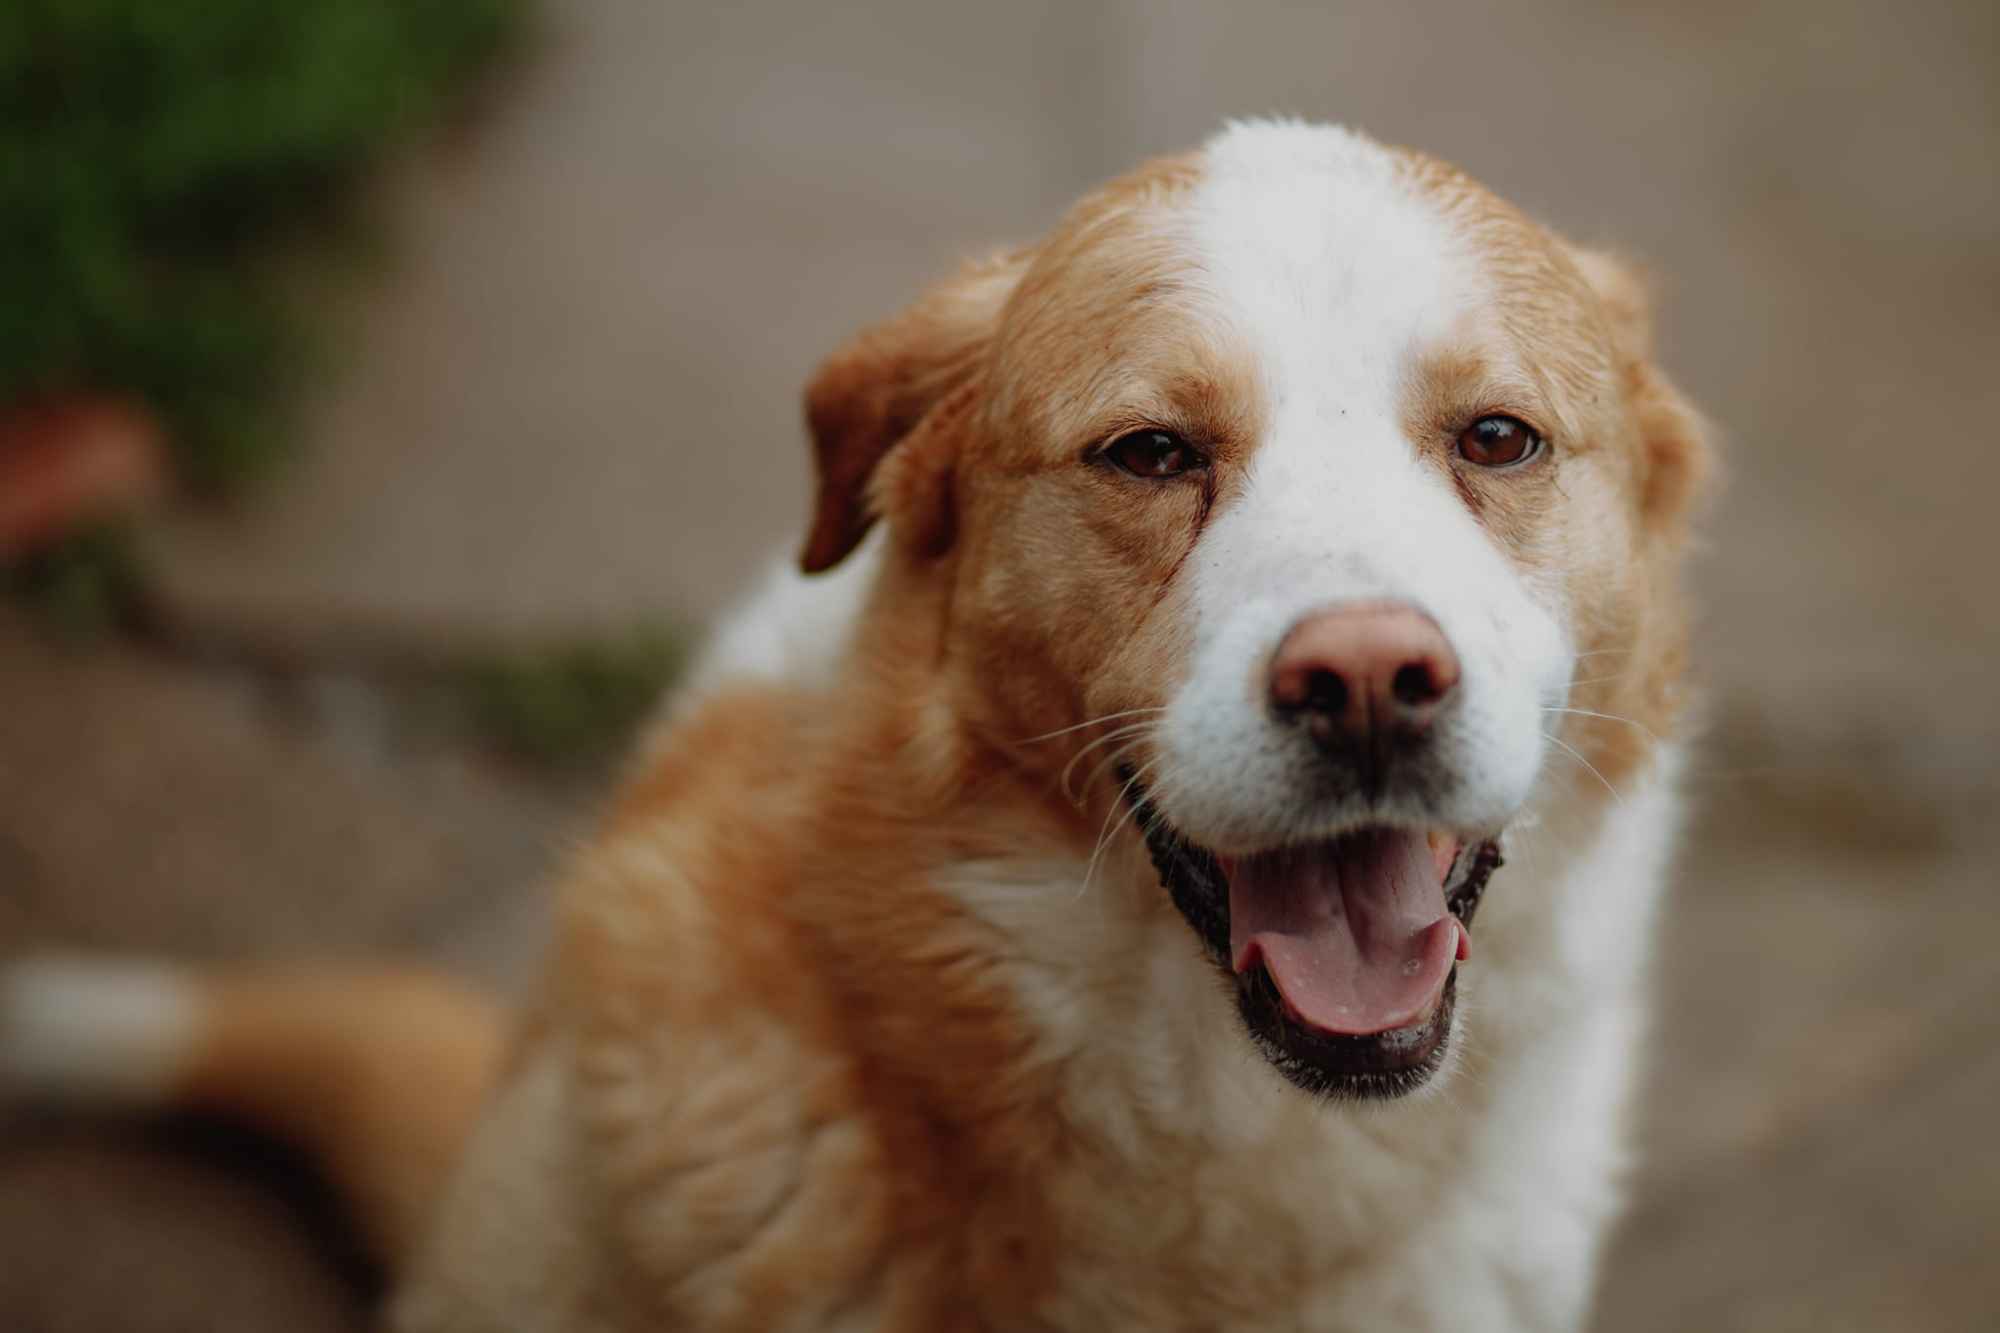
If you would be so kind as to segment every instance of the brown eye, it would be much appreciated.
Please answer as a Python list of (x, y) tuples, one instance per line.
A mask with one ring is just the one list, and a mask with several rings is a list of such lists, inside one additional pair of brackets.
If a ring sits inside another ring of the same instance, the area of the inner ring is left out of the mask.
[(1103, 456), (1120, 469), (1136, 477), (1151, 479), (1170, 479), (1206, 466), (1208, 461), (1199, 450), (1171, 432), (1154, 429), (1145, 429), (1131, 432), (1114, 440), (1103, 449)]
[(1458, 438), (1458, 453), (1466, 460), (1482, 467), (1499, 468), (1521, 464), (1537, 456), (1544, 447), (1544, 441), (1529, 425), (1512, 416), (1495, 415), (1481, 418), (1465, 429)]

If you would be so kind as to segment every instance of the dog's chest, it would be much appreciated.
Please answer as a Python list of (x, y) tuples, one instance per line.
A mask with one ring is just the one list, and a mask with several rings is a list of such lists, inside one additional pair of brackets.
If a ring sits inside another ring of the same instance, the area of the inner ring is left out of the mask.
[[(1038, 933), (1037, 947), (1022, 950), (1010, 985), (1060, 1079), (1054, 1108), (1066, 1150), (1041, 1165), (1032, 1187), (1047, 1220), (1037, 1298), (1025, 1326), (1067, 1329), (1301, 1329), (1561, 1327), (1580, 1302), (1609, 1153), (1595, 1132), (1561, 1146), (1540, 1126), (1567, 1101), (1586, 1124), (1609, 1123), (1602, 1096), (1567, 1097), (1560, 1074), (1579, 1036), (1556, 1022), (1478, 1033), (1480, 1071), (1449, 1069), (1434, 1090), (1384, 1106), (1332, 1106), (1299, 1095), (1247, 1043), (1218, 972), (1189, 945), (1180, 921), (1139, 911), (1121, 919), (1114, 898), (1084, 931)], [(1025, 896), (991, 891), (974, 899), (1023, 934), (1035, 933)], [(1515, 1294), (1529, 1269), (1556, 1309), (1524, 1317)], [(1498, 1070), (1543, 1070), (1531, 1110), (1515, 1080)]]
[[(1052, 1326), (1065, 1328), (1244, 1329), (1347, 1326), (1343, 1311), (1367, 1304), (1365, 1274), (1379, 1274), (1418, 1245), (1426, 1222), (1446, 1211), (1454, 1182), (1448, 1133), (1439, 1125), (1343, 1125), (1321, 1107), (1303, 1104), (1257, 1069), (1224, 1067), (1217, 1076), (1253, 1078), (1237, 1089), (1189, 1091), (1211, 1105), (1147, 1125), (1101, 1121), (1094, 1130), (1080, 1114), (1076, 1155), (1046, 1182), (1059, 1250), (1043, 1307)], [(1231, 1116), (1233, 1124), (1209, 1120), (1217, 1112)]]
[(1052, 1328), (1233, 1329), (1351, 1327), (1375, 1303), (1368, 1276), (1400, 1267), (1462, 1186), (1463, 1125), (1484, 1110), (1476, 1095), (1401, 1103), (1389, 1114), (1328, 1106), (1303, 1097), (1265, 1065), (1225, 1004), (1216, 1003), (1217, 976), (1185, 943), (1174, 921), (1144, 970), (1078, 989), (1045, 974), (1021, 980), (1062, 1075), (1056, 1106), (1065, 1147), (1034, 1182), (1049, 1224), (1035, 1324)]

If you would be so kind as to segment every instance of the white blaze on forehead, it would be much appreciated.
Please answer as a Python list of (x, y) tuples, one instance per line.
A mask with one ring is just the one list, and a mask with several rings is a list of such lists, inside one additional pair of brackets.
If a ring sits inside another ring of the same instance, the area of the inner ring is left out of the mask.
[[(1266, 595), (1290, 602), (1301, 586), (1320, 601), (1380, 595), (1412, 600), (1438, 618), (1480, 578), (1463, 573), (1503, 558), (1438, 469), (1424, 462), (1408, 433), (1404, 400), (1417, 357), (1462, 339), (1492, 308), (1478, 264), (1435, 208), (1411, 187), (1396, 155), (1362, 136), (1338, 128), (1263, 123), (1234, 127), (1210, 145), (1207, 175), (1193, 201), (1192, 239), (1220, 321), (1248, 355), (1264, 397), (1263, 434), (1252, 449), (1242, 496), (1205, 537), (1200, 577), (1232, 586), (1213, 606)], [(1472, 627), (1445, 625), (1454, 638)]]
[(1302, 395), (1320, 409), (1393, 411), (1403, 364), (1412, 349), (1438, 343), (1476, 307), (1484, 285), (1473, 256), (1434, 206), (1412, 187), (1398, 155), (1364, 136), (1341, 128), (1280, 122), (1235, 124), (1206, 146), (1204, 179), (1192, 202), (1195, 247), (1214, 290), (1252, 346), (1278, 408), (1293, 407)]

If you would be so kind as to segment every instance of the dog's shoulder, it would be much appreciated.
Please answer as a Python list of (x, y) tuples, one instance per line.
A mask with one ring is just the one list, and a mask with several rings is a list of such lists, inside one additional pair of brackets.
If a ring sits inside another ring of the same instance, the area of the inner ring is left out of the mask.
[(807, 1274), (818, 1273), (833, 1298), (867, 1267), (890, 1220), (876, 1135), (850, 1111), (850, 1072), (821, 978), (792, 910), (810, 789), (810, 759), (798, 753), (799, 722), (811, 700), (780, 684), (720, 685), (678, 717), (629, 779), (597, 839), (582, 852), (562, 888), (549, 1026), (568, 1063), (567, 1113), (608, 1246), (660, 1316), (704, 1327), (750, 1327), (811, 1302)]
[(971, 1285), (991, 1289), (979, 1304), (1006, 1309), (1022, 1287), (1008, 1275), (1034, 1257), (1020, 1210), (1030, 1191), (981, 1176), (981, 1164), (1014, 1159), (1034, 1117), (1018, 1071), (1029, 1040), (991, 967), (981, 926), (928, 883), (902, 822), (855, 798), (851, 746), (817, 688), (748, 674), (687, 704), (658, 738), (562, 887), (546, 1039), (567, 1065), (565, 1114), (611, 1247), (667, 1322), (708, 1328), (825, 1327), (848, 1317), (873, 1328), (949, 1328)]

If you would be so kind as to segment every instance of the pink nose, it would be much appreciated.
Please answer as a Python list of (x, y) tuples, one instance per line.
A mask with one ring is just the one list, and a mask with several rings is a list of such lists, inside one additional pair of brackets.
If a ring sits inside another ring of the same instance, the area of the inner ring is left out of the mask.
[(1386, 758), (1386, 748), (1421, 734), (1449, 702), (1460, 679), (1459, 661), (1441, 630), (1429, 616), (1404, 602), (1356, 603), (1314, 613), (1295, 623), (1280, 645), (1269, 667), (1268, 691), (1271, 705), (1280, 715), (1300, 720), (1321, 748)]

